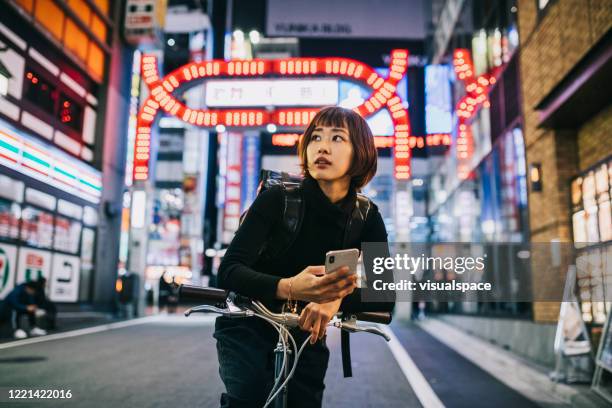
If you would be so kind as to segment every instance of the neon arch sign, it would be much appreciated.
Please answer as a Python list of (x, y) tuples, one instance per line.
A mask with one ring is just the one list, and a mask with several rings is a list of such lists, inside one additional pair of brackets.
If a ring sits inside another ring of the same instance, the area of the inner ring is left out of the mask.
[(218, 125), (229, 127), (256, 127), (271, 124), (284, 127), (302, 127), (308, 124), (319, 109), (315, 108), (234, 109), (190, 109), (173, 95), (176, 90), (195, 81), (216, 78), (251, 78), (271, 76), (298, 77), (336, 76), (364, 83), (374, 91), (360, 106), (352, 109), (364, 117), (368, 117), (384, 109), (388, 110), (393, 123), (394, 175), (397, 180), (404, 180), (410, 177), (411, 148), (409, 144), (410, 130), (409, 115), (396, 91), (397, 85), (407, 72), (408, 50), (392, 50), (388, 77), (382, 77), (371, 67), (361, 62), (345, 58), (295, 58), (271, 60), (234, 60), (230, 61), (216, 60), (189, 63), (162, 77), (159, 71), (157, 55), (143, 54), (141, 66), (141, 75), (149, 91), (149, 95), (138, 112), (134, 153), (133, 180), (138, 181), (148, 180), (152, 127), (158, 113), (166, 113), (194, 126), (213, 128)]

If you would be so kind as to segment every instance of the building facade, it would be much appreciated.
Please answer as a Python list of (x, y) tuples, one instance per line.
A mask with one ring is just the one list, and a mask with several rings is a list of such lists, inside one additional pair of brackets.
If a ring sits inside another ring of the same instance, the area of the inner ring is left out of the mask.
[(108, 127), (108, 105), (113, 102), (120, 108), (123, 85), (120, 79), (122, 45), (113, 24), (119, 17), (119, 3), (106, 0), (86, 1), (22, 1), (5, 1), (0, 19), (0, 57), (7, 86), (0, 94), (0, 195), (0, 237), (3, 262), (1, 298), (16, 284), (42, 276), (47, 277), (50, 300), (67, 305), (99, 304), (107, 307), (113, 301), (116, 270), (105, 263), (115, 255), (111, 246), (100, 244), (117, 241), (115, 209), (119, 195), (113, 193), (113, 180), (122, 176), (117, 171), (117, 152), (125, 146), (115, 123), (122, 121), (122, 115), (115, 116)]
[[(609, 303), (610, 277), (611, 269), (609, 263), (612, 228), (610, 220), (610, 175), (612, 116), (610, 101), (601, 87), (610, 76), (610, 29), (612, 25), (612, 1), (575, 1), (567, 0), (540, 2), (526, 0), (518, 2), (519, 28), (521, 39), (521, 71), (526, 154), (531, 178), (542, 177), (539, 190), (530, 182), (529, 201), (530, 233), (533, 242), (550, 242), (554, 240), (574, 243), (579, 275), (578, 282), (589, 282), (591, 289), (581, 294), (584, 322), (601, 326), (610, 310), (604, 303), (590, 300), (604, 300)], [(539, 303), (534, 306), (534, 319), (540, 322), (554, 322), (558, 319), (559, 303)]]

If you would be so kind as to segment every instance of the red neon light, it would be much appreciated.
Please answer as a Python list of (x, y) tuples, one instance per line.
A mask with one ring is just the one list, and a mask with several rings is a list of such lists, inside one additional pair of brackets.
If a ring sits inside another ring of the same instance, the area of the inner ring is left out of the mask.
[(441, 133), (443, 134), (430, 134), (426, 136), (426, 145), (429, 146), (450, 146), (451, 144), (451, 135), (446, 133)]
[(274, 146), (278, 146), (291, 147), (297, 144), (301, 134), (293, 133), (289, 133), (287, 134), (276, 134), (272, 135), (272, 143)]
[(469, 175), (470, 163), (473, 152), (473, 136), (470, 121), (474, 117), (481, 107), (490, 108), (490, 103), (488, 96), (491, 87), (496, 81), (496, 70), (476, 77), (470, 51), (466, 49), (457, 49), (454, 53), (453, 63), (456, 76), (464, 83), (466, 95), (458, 101), (456, 108), (459, 126), (456, 143), (457, 165), (457, 174), (460, 179), (466, 179)]
[[(281, 133), (272, 135), (272, 145), (277, 146), (288, 147), (292, 147), (298, 144), (299, 139), (301, 135), (297, 133)], [(390, 148), (394, 146), (394, 138), (391, 136), (374, 136), (374, 141), (376, 148)]]
[(374, 136), (374, 141), (376, 148), (390, 148), (394, 147), (395, 141), (394, 142), (394, 137), (388, 136)]
[(410, 178), (411, 169), (410, 164), (411, 154), (411, 150), (409, 146), (409, 142), (410, 128), (407, 116), (406, 114), (405, 117), (398, 118), (398, 124), (396, 121), (395, 130), (394, 161), (394, 175), (397, 180), (406, 180)]
[[(153, 55), (143, 55), (141, 69), (144, 82), (151, 92), (138, 113), (137, 122), (136, 145), (134, 161), (134, 180), (144, 180), (148, 179), (149, 147), (148, 142), (151, 136), (151, 125), (160, 110), (193, 125), (205, 127), (213, 127), (220, 125), (235, 127), (250, 127), (274, 124), (286, 127), (305, 127), (319, 109), (246, 109), (190, 109), (173, 96), (173, 91), (191, 81), (220, 77), (251, 77), (269, 75), (292, 76), (330, 75), (346, 77), (365, 83), (373, 89), (373, 94), (361, 105), (353, 109), (365, 118), (383, 109), (389, 110), (396, 131), (394, 137), (396, 177), (406, 179), (410, 177), (410, 149), (404, 151), (410, 131), (408, 114), (396, 92), (396, 86), (407, 71), (408, 52), (404, 50), (393, 50), (391, 54), (391, 65), (387, 78), (380, 77), (370, 66), (354, 60), (343, 58), (297, 58), (274, 60), (260, 60), (210, 61), (192, 62), (180, 67), (164, 77), (159, 74), (157, 57)], [(148, 143), (138, 144), (144, 141)]]

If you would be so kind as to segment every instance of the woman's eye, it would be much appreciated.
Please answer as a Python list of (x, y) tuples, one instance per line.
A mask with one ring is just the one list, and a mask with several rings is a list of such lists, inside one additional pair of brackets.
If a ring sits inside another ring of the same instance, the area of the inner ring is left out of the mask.
[(345, 139), (342, 136), (338, 135), (334, 135), (332, 140), (337, 141), (342, 141)]
[(317, 135), (313, 135), (312, 140), (317, 141), (319, 141), (321, 138), (321, 136)]

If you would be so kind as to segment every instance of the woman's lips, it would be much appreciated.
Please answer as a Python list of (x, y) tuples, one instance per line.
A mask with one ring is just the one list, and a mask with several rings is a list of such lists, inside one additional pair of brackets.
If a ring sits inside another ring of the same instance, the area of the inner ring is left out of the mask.
[(322, 169), (328, 167), (326, 166), (331, 166), (332, 163), (327, 159), (324, 157), (318, 157), (314, 162), (314, 167)]

